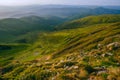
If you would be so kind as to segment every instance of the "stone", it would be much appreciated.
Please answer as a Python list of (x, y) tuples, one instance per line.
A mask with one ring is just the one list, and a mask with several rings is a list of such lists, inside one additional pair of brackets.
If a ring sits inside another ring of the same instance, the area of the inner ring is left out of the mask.
[(114, 54), (110, 53), (105, 53), (109, 56), (112, 56)]
[(98, 44), (97, 47), (100, 51), (103, 47), (103, 44)]
[(78, 69), (80, 67), (77, 66), (73, 66), (74, 69)]
[(111, 53), (105, 53), (100, 56), (104, 57), (109, 56), (113, 56), (113, 54)]
[(52, 65), (54, 63), (50, 62), (45, 62), (45, 65)]
[(36, 64), (37, 67), (41, 67), (42, 65), (39, 63)]
[(64, 62), (64, 60), (60, 60), (60, 62)]
[(100, 75), (104, 73), (107, 73), (107, 71), (98, 71), (97, 75)]
[(107, 45), (107, 49), (111, 51), (111, 50), (120, 48), (120, 43), (118, 42), (114, 42), (112, 43), (111, 43)]
[(107, 55), (105, 54), (100, 55), (103, 57), (104, 57)]

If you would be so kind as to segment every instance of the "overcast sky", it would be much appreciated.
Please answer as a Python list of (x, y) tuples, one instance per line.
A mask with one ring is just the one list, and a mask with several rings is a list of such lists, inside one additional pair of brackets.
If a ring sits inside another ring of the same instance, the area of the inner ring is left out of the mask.
[(72, 5), (120, 5), (120, 0), (0, 0), (0, 5), (9, 5), (7, 6), (12, 5), (12, 6), (21, 5), (25, 5), (40, 4), (42, 5), (47, 4), (57, 4)]

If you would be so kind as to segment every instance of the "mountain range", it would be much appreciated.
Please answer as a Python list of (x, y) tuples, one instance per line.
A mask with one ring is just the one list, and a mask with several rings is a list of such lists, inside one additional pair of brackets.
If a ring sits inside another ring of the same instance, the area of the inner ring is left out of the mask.
[(87, 15), (103, 14), (119, 14), (120, 12), (119, 6), (101, 6), (103, 7), (95, 6), (78, 6), (62, 5), (32, 5), (28, 6), (1, 6), (0, 9), (1, 13), (0, 11), (1, 15), (0, 13), (0, 18), (18, 18), (26, 16), (38, 16), (42, 17), (53, 16), (66, 18), (64, 17), (70, 17), (74, 15), (80, 15), (81, 13), (81, 17), (83, 14), (84, 16)]
[[(120, 10), (114, 9), (115, 7), (110, 8), (102, 7), (91, 6), (91, 7), (87, 6), (83, 8), (74, 6), (59, 6), (53, 5), (55, 6), (48, 5), (50, 6), (46, 6), (40, 7), (44, 10), (40, 11), (38, 7), (25, 7), (21, 8), (20, 15), (12, 17), (10, 16), (6, 18), (0, 20), (0, 80), (119, 80), (120, 78)], [(30, 9), (39, 15), (35, 15), (30, 15), (25, 13), (24, 11), (30, 11)], [(28, 16), (22, 15), (21, 17), (21, 13), (24, 13)], [(14, 7), (13, 11), (19, 10)], [(14, 15), (13, 13), (17, 14), (12, 11), (12, 15)]]

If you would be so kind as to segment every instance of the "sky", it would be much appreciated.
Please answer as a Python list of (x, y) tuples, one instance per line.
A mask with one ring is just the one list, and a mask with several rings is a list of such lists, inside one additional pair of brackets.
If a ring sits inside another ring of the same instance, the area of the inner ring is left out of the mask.
[(120, 0), (0, 0), (0, 5), (14, 6), (19, 5), (17, 6), (25, 5), (29, 5), (38, 4), (42, 5), (49, 4), (56, 4), (71, 5), (114, 5), (118, 6), (119, 5), (120, 7)]

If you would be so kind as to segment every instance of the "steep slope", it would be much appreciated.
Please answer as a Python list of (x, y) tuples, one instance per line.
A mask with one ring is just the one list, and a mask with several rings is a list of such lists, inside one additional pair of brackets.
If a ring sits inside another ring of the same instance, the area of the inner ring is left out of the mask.
[[(14, 59), (10, 60), (9, 64), (5, 65), (6, 61), (2, 66), (2, 63), (0, 69), (2, 74), (0, 77), (2, 79), (10, 79), (17, 80), (15, 79), (22, 80), (53, 80), (51, 79), (60, 80), (84, 80), (91, 79), (100, 80), (104, 80), (108, 79), (109, 80), (114, 79), (119, 80), (120, 76), (120, 70), (119, 72), (120, 62), (120, 21), (116, 20), (118, 18), (115, 18), (115, 21), (111, 23), (107, 22), (105, 23), (96, 24), (96, 22), (90, 25), (86, 23), (87, 26), (85, 27), (74, 29), (60, 31), (48, 33), (44, 33), (40, 34), (38, 41), (31, 46), (26, 48), (27, 49), (17, 53), (21, 54), (18, 56), (14, 56)], [(104, 16), (98, 20), (99, 22), (103, 18), (104, 20)], [(112, 16), (110, 20), (114, 19)], [(2, 55), (1, 58), (4, 58)], [(4, 63), (4, 59), (2, 60)]]
[(90, 16), (80, 19), (71, 21), (63, 24), (59, 26), (57, 26), (58, 31), (60, 29), (72, 29), (86, 26), (96, 24), (109, 23), (119, 22), (120, 20), (120, 15), (101, 15), (99, 16)]

